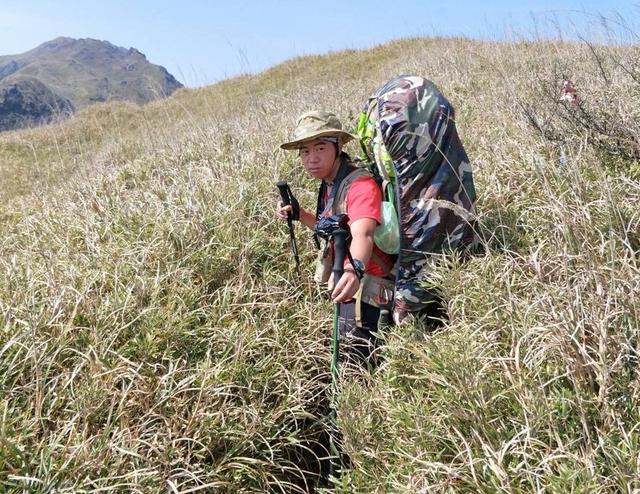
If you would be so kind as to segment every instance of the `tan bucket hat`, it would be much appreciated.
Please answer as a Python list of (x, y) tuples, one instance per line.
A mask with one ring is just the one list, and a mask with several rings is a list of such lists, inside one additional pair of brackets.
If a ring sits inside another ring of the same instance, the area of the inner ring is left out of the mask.
[(291, 141), (281, 144), (281, 148), (287, 150), (299, 149), (300, 145), (305, 141), (321, 137), (337, 137), (342, 145), (353, 139), (358, 139), (357, 136), (342, 130), (342, 126), (339, 120), (334, 113), (323, 111), (312, 111), (302, 114), (298, 119), (293, 133), (293, 137)]

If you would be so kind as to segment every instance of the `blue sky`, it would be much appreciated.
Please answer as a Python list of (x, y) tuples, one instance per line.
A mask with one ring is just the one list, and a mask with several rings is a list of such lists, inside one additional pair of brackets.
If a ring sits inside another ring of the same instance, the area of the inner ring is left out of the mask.
[(325, 0), (318, 2), (287, 0), (214, 1), (182, 0), (99, 1), (91, 0), (0, 0), (0, 55), (21, 53), (58, 36), (87, 37), (107, 40), (118, 46), (135, 47), (147, 55), (150, 61), (164, 66), (180, 80), (190, 86), (205, 85), (240, 73), (257, 72), (293, 56), (320, 53), (347, 48), (363, 48), (401, 37), (413, 36), (460, 35), (475, 38), (510, 39), (557, 33), (559, 25), (565, 37), (588, 36), (597, 40), (606, 40), (600, 16), (605, 17), (616, 35), (629, 42), (627, 26), (639, 34), (640, 1), (584, 0), (498, 0), (494, 1), (466, 0), (432, 1), (428, 0)]

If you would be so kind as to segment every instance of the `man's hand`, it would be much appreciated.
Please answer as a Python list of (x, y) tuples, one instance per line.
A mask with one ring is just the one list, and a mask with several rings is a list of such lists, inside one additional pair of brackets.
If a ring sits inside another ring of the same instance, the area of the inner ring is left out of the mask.
[(276, 212), (277, 217), (281, 220), (283, 221), (287, 220), (289, 212), (290, 213), (292, 213), (293, 209), (291, 205), (284, 205), (284, 204), (280, 199), (277, 203)]
[[(313, 231), (315, 227), (315, 215), (311, 213), (302, 207), (299, 207), (299, 213), (300, 217), (299, 220), (308, 228)], [(289, 205), (285, 205), (280, 199), (276, 205), (276, 215), (278, 219), (282, 221), (286, 221), (288, 217), (288, 213), (293, 213), (293, 206)]]
[(346, 267), (342, 275), (338, 284), (334, 287), (333, 273), (332, 273), (328, 282), (328, 287), (331, 292), (331, 298), (334, 303), (340, 303), (349, 302), (357, 292), (360, 286), (360, 280), (352, 267)]

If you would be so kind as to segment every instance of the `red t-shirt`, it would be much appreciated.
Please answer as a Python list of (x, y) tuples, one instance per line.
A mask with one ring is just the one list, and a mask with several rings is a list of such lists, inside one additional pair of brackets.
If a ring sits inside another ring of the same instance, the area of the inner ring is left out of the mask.
[[(370, 177), (363, 177), (355, 180), (348, 189), (346, 196), (346, 209), (349, 220), (349, 225), (359, 219), (365, 218), (374, 219), (378, 225), (381, 224), (381, 209), (382, 193), (378, 185), (374, 179)], [(372, 275), (381, 277), (385, 276), (385, 269), (373, 260), (373, 255), (366, 267), (366, 272)], [(393, 265), (393, 261), (390, 255), (382, 251), (374, 243), (373, 252), (386, 266), (387, 273)], [(349, 262), (347, 258), (346, 263)]]

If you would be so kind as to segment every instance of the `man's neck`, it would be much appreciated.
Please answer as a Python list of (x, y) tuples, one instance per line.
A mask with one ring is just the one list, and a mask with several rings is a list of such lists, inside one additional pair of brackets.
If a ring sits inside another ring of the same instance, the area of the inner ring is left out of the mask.
[(325, 179), (325, 183), (329, 186), (333, 186), (333, 183), (335, 179), (339, 172), (342, 161), (340, 156), (338, 156), (334, 162), (334, 165), (332, 169), (332, 173), (331, 176)]

